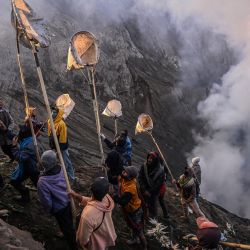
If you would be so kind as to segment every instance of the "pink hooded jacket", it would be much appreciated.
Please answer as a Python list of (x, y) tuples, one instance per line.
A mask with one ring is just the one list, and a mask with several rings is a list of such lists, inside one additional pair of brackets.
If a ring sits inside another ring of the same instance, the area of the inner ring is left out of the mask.
[[(115, 245), (115, 241), (117, 237), (114, 227), (112, 219), (112, 211), (114, 207), (114, 203), (111, 197), (107, 194), (102, 201), (92, 200), (88, 197), (83, 196), (81, 204), (85, 207), (82, 212), (80, 221), (76, 236), (76, 238), (80, 245), (84, 250), (105, 250), (106, 247), (113, 246)], [(105, 213), (104, 220), (103, 218), (104, 212)], [(102, 225), (99, 227), (100, 223)], [(94, 231), (97, 227), (98, 229)]]

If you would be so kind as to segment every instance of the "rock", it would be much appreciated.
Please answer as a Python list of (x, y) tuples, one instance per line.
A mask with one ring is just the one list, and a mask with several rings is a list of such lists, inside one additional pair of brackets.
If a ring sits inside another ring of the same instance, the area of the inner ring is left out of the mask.
[(1, 209), (3, 210), (0, 210), (0, 217), (4, 217), (8, 216), (9, 211), (5, 209)]
[(0, 218), (0, 242), (1, 250), (44, 250), (44, 248), (42, 244), (34, 240), (29, 232), (24, 231), (17, 229), (17, 228), (6, 223), (2, 220)]

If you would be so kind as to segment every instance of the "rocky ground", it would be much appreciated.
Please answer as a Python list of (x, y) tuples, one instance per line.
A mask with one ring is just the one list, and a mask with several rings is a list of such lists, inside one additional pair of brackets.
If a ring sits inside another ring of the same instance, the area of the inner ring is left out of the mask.
[[(8, 209), (8, 215), (3, 218), (8, 223), (17, 227), (22, 230), (29, 231), (35, 240), (39, 242), (48, 250), (66, 250), (64, 239), (57, 236), (58, 228), (54, 218), (44, 212), (38, 200), (36, 190), (28, 181), (27, 184), (30, 188), (32, 195), (32, 202), (24, 206), (13, 201), (13, 196), (17, 194), (10, 185), (7, 184), (5, 189), (1, 192), (0, 209)], [(173, 242), (179, 244), (181, 250), (185, 242), (181, 239), (184, 235), (197, 232), (193, 214), (191, 217), (190, 222), (186, 222), (181, 218), (182, 212), (179, 198), (176, 194), (175, 189), (168, 184), (167, 192), (165, 198), (169, 212), (170, 218), (167, 220), (163, 218), (160, 210), (158, 219), (162, 224), (167, 226), (168, 235)], [(240, 242), (246, 244), (250, 242), (250, 220), (244, 219), (230, 213), (224, 209), (201, 198), (201, 208), (207, 216), (219, 225), (222, 230), (228, 230), (226, 226), (227, 222), (234, 227), (235, 234), (229, 234), (228, 240), (234, 242)], [(77, 166), (76, 173), (80, 180), (80, 184), (73, 188), (84, 195), (89, 195), (89, 187), (93, 178), (102, 174), (102, 170), (98, 167), (88, 166)], [(113, 214), (113, 218), (118, 237), (116, 246), (111, 249), (139, 249), (139, 246), (131, 247), (127, 246), (125, 240), (130, 237), (130, 232), (125, 223), (118, 207), (116, 207)], [(8, 183), (10, 173), (14, 168), (16, 164), (3, 163), (6, 158), (1, 157), (1, 167), (6, 183)], [(155, 239), (147, 237), (150, 250), (163, 249)], [(149, 224), (147, 224), (147, 230), (153, 227)], [(79, 214), (81, 212), (78, 208)]]

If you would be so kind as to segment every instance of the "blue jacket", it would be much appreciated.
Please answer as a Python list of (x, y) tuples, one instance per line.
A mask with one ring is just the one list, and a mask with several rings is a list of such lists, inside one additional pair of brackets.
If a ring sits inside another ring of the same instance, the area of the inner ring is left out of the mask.
[(20, 142), (19, 147), (12, 148), (12, 152), (15, 158), (18, 162), (18, 164), (11, 176), (11, 180), (18, 181), (22, 181), (31, 176), (39, 174), (39, 172), (37, 166), (37, 162), (36, 157), (35, 150), (32, 137), (29, 137), (25, 138)]

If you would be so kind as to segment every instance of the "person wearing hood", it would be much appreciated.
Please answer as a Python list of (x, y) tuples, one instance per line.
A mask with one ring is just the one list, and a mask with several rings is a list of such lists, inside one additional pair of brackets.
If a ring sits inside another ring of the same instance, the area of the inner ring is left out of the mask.
[(205, 217), (204, 213), (200, 210), (199, 206), (196, 200), (196, 183), (194, 178), (192, 169), (189, 167), (185, 167), (185, 169), (184, 174), (180, 176), (176, 184), (180, 191), (181, 196), (181, 200), (183, 208), (184, 215), (187, 220), (189, 214), (188, 210), (188, 206), (191, 207), (191, 208), (197, 217), (202, 216), (200, 217)]
[(201, 177), (201, 168), (199, 164), (200, 160), (200, 158), (198, 157), (194, 157), (193, 159), (192, 157), (191, 163), (192, 161), (191, 170), (193, 171), (193, 175), (195, 179), (196, 183), (196, 197), (197, 201), (198, 201), (200, 193)]
[(38, 191), (38, 196), (40, 201), (46, 212), (50, 213), (55, 217), (62, 232), (67, 242), (70, 249), (73, 250), (77, 250), (76, 238), (76, 234), (75, 229), (73, 223), (73, 219), (71, 209), (70, 202), (66, 188), (66, 183), (64, 175), (63, 170), (57, 161), (57, 157), (56, 153), (52, 150), (48, 150), (43, 153), (41, 157), (41, 162), (44, 170), (39, 178), (37, 187)]
[(101, 137), (109, 148), (112, 149), (113, 149), (119, 153), (120, 153), (123, 158), (123, 164), (127, 166), (130, 166), (132, 161), (131, 162), (132, 150), (132, 146), (130, 138), (128, 136), (128, 131), (126, 130), (124, 130), (120, 133), (121, 134), (116, 136), (114, 141), (113, 142), (106, 138), (104, 134), (101, 134)]
[(113, 185), (117, 186), (118, 184), (118, 177), (121, 175), (124, 168), (123, 167), (123, 161), (121, 156), (117, 151), (113, 150), (114, 151), (109, 152), (105, 161), (105, 164), (108, 169), (107, 173), (109, 182)]
[(199, 163), (200, 161), (200, 157), (194, 157), (194, 159), (193, 157), (191, 161), (192, 163), (191, 168), (192, 168), (194, 175), (197, 180), (200, 186), (201, 182), (201, 168)]
[(218, 247), (221, 235), (218, 225), (210, 221), (206, 218), (202, 217), (198, 217), (196, 220), (196, 221), (198, 228), (197, 235), (198, 241), (199, 243), (197, 248), (194, 249), (204, 250), (207, 249), (214, 250)]
[(140, 190), (147, 205), (149, 212), (149, 217), (153, 218), (157, 216), (157, 198), (163, 211), (164, 218), (168, 218), (168, 214), (166, 206), (163, 198), (164, 198), (161, 191), (165, 183), (165, 171), (158, 153), (156, 152), (151, 152), (149, 153), (148, 153), (146, 162), (141, 166), (138, 179), (139, 181), (140, 186)]
[[(20, 130), (18, 136), (13, 139), (13, 145), (12, 152), (15, 158), (18, 162), (18, 164), (11, 176), (10, 184), (16, 189), (20, 192), (21, 196), (15, 199), (22, 202), (29, 202), (30, 200), (29, 189), (24, 186), (22, 182), (29, 178), (30, 178), (34, 185), (37, 186), (37, 182), (39, 177), (39, 171), (37, 167), (37, 161), (32, 137), (31, 130), (28, 126), (24, 125), (19, 126)], [(16, 144), (19, 142), (19, 145)]]
[(122, 174), (119, 178), (119, 195), (115, 195), (114, 198), (115, 202), (119, 204), (122, 208), (124, 216), (128, 226), (132, 229), (132, 240), (127, 240), (127, 244), (137, 244), (141, 242), (144, 250), (148, 249), (147, 248), (147, 243), (146, 239), (144, 235), (144, 218), (142, 206), (142, 202), (139, 196), (139, 191), (136, 178), (138, 172), (135, 166), (129, 166), (124, 168)]
[(6, 155), (10, 158), (10, 161), (8, 162), (13, 162), (15, 158), (15, 157), (12, 152), (12, 140), (14, 136), (13, 132), (14, 126), (14, 121), (8, 110), (4, 108), (4, 103), (0, 98), (0, 145), (3, 152)]
[[(57, 136), (60, 148), (64, 162), (67, 172), (69, 178), (72, 182), (76, 181), (75, 172), (69, 155), (68, 146), (69, 148), (68, 141), (67, 126), (63, 119), (64, 109), (54, 108), (52, 110), (52, 116), (54, 123)], [(50, 121), (48, 121), (48, 130), (49, 142), (51, 149), (55, 149), (55, 145), (50, 123)]]
[(114, 208), (114, 203), (112, 199), (108, 194), (109, 188), (109, 183), (107, 179), (103, 177), (97, 177), (91, 186), (92, 197), (88, 197), (82, 196), (72, 191), (68, 194), (72, 197), (84, 207), (81, 216), (76, 236), (77, 241), (83, 250), (104, 250), (111, 246), (115, 246), (115, 241), (117, 237), (113, 223), (112, 218), (112, 211)]

